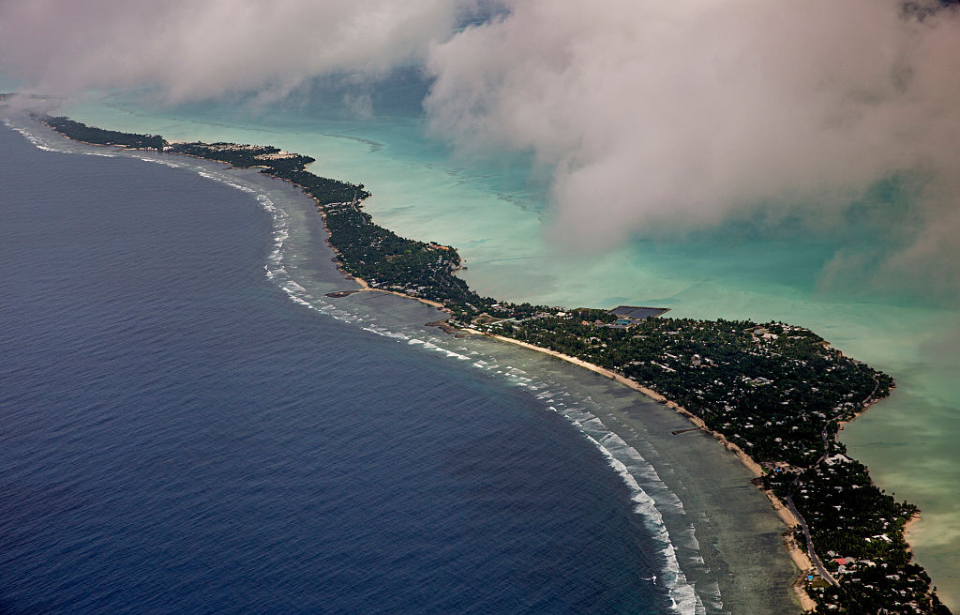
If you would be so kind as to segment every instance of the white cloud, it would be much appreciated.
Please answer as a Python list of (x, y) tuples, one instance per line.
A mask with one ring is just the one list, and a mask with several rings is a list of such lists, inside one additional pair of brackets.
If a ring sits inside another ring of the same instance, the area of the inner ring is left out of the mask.
[(450, 35), (462, 3), (439, 0), (350, 0), (202, 0), (31, 0), (27, 2), (0, 0), (0, 67), (41, 92), (69, 93), (89, 88), (109, 88), (157, 85), (170, 102), (209, 98), (230, 92), (268, 89), (281, 96), (307, 79), (322, 74), (357, 72), (377, 74), (404, 63), (422, 59), (430, 41)]
[(508, 16), (466, 31), (432, 49), (428, 66), (437, 81), (426, 103), (434, 131), (467, 148), (508, 147), (535, 152), (537, 159), (555, 167), (552, 232), (568, 241), (599, 250), (638, 233), (711, 227), (733, 215), (763, 209), (777, 217), (779, 207), (803, 214), (811, 222), (836, 219), (839, 211), (877, 181), (896, 172), (922, 173), (933, 179), (928, 198), (919, 203), (907, 248), (883, 265), (890, 271), (905, 271), (936, 256), (940, 267), (960, 259), (959, 183), (951, 180), (960, 164), (960, 23), (955, 12), (943, 11), (922, 20), (905, 18), (900, 0), (596, 0), (510, 0)]

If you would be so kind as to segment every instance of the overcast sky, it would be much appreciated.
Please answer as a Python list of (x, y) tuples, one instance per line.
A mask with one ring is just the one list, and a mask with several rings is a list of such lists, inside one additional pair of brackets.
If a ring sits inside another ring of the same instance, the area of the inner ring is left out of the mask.
[[(441, 0), (204, 0), (0, 0), (0, 70), (39, 91), (69, 93), (91, 88), (157, 86), (163, 102), (175, 103), (256, 90), (279, 98), (308, 79), (329, 74), (358, 74), (373, 79), (397, 66), (421, 63), (436, 82), (424, 103), (432, 134), (465, 149), (513, 148), (530, 151), (554, 172), (549, 233), (587, 249), (601, 249), (639, 234), (709, 228), (733, 216), (761, 212), (773, 219), (788, 211), (813, 227), (833, 222), (872, 185), (897, 173), (915, 180), (913, 206), (888, 222), (902, 247), (878, 266), (877, 276), (901, 275), (921, 268), (952, 289), (960, 288), (960, 26), (956, 12), (940, 11), (921, 20), (904, 16), (901, 0), (505, 0), (505, 13), (476, 27), (457, 28), (478, 2)], [(840, 275), (848, 264), (840, 254), (826, 273)]]

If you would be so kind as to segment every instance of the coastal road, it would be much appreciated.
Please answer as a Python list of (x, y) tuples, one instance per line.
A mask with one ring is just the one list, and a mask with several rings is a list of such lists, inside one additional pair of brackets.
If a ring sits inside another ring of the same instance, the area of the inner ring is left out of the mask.
[(812, 539), (808, 525), (795, 506), (791, 496), (787, 495), (785, 498), (785, 502), (790, 510), (796, 517), (805, 536), (808, 554), (818, 574), (834, 586), (839, 588), (839, 583), (825, 568), (820, 558), (814, 549)]
[[(839, 583), (824, 567), (822, 561), (814, 549), (812, 540), (808, 525), (794, 504), (791, 495), (785, 496), (785, 502), (790, 510), (796, 517), (805, 536), (808, 554), (818, 574), (834, 586), (839, 588)], [(814, 465), (822, 464), (829, 455), (830, 451), (828, 430), (828, 426), (824, 426), (821, 436), (823, 441), (824, 448), (824, 452)], [(873, 390), (869, 396), (862, 402), (861, 407), (865, 407), (873, 400), (879, 385), (879, 380), (874, 376), (875, 385)], [(794, 484), (799, 480), (799, 476), (794, 482)]]

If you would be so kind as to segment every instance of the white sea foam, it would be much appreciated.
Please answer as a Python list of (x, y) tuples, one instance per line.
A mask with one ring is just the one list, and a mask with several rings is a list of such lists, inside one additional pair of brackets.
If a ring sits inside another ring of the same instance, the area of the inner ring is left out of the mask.
[(713, 610), (719, 612), (723, 610), (724, 603), (723, 603), (720, 590), (719, 585), (716, 581), (703, 584), (697, 588), (699, 594), (706, 599), (706, 604)]
[(157, 164), (171, 168), (184, 168), (184, 165), (168, 160), (149, 157), (140, 157), (139, 160), (152, 163)]
[(39, 149), (45, 151), (63, 151), (51, 146), (27, 128), (13, 124), (10, 120), (4, 118), (4, 125), (20, 134), (28, 140), (33, 145)]
[[(634, 476), (630, 473), (625, 464), (615, 457), (611, 451), (599, 440), (584, 432), (586, 436), (601, 452), (610, 464), (630, 489), (634, 510), (645, 522), (645, 526), (659, 544), (666, 563), (665, 580), (669, 594), (677, 611), (684, 614), (705, 613), (704, 607), (692, 584), (688, 583), (677, 559), (676, 551), (663, 519), (662, 515), (653, 499), (642, 489)], [(602, 424), (595, 416), (590, 422)], [(609, 433), (605, 439), (609, 439), (616, 434)]]
[[(709, 573), (701, 555), (695, 533), (695, 526), (691, 523), (674, 523), (676, 535), (671, 534), (664, 519), (666, 513), (679, 520), (687, 516), (681, 501), (661, 479), (656, 469), (639, 452), (606, 426), (601, 419), (586, 408), (597, 405), (590, 396), (577, 400), (571, 400), (572, 395), (562, 384), (554, 382), (543, 382), (532, 385), (539, 391), (536, 395), (545, 405), (548, 410), (562, 415), (583, 433), (602, 453), (630, 490), (635, 512), (661, 546), (661, 553), (665, 561), (665, 574), (660, 574), (660, 584), (667, 588), (678, 613), (706, 613), (708, 606), (711, 612), (722, 610), (722, 600), (717, 586), (707, 587), (703, 592), (687, 579), (680, 562), (681, 552), (684, 563)], [(506, 376), (511, 379), (516, 376), (516, 368), (510, 367)], [(568, 404), (556, 398), (573, 401)], [(678, 554), (677, 544), (683, 547)]]

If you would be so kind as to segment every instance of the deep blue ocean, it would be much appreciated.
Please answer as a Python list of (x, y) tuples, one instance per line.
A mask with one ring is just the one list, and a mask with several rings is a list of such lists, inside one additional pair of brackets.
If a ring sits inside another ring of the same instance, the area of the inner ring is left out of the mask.
[(263, 274), (271, 243), (271, 219), (252, 196), (193, 174), (135, 160), (43, 152), (14, 132), (0, 127), (0, 612), (54, 612), (666, 612), (670, 597), (649, 582), (659, 561), (639, 518), (631, 512), (630, 492), (596, 447), (525, 391), (297, 305)]

